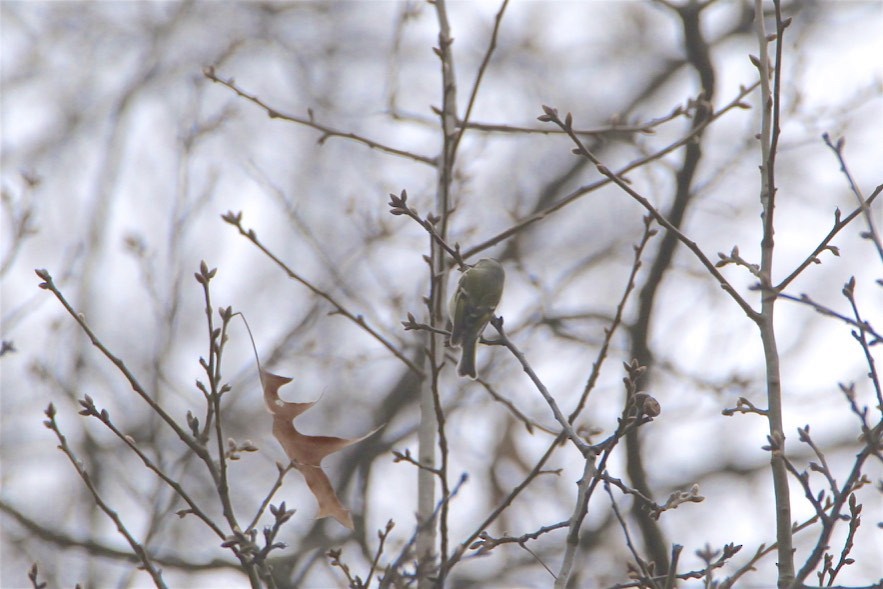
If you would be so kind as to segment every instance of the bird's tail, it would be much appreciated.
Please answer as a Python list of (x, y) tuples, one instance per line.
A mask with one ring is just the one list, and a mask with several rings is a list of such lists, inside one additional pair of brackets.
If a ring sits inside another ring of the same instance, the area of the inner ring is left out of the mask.
[(476, 378), (475, 360), (476, 344), (476, 340), (469, 338), (465, 338), (462, 342), (462, 349), (460, 361), (458, 367), (458, 374), (461, 376), (467, 376), (472, 379)]

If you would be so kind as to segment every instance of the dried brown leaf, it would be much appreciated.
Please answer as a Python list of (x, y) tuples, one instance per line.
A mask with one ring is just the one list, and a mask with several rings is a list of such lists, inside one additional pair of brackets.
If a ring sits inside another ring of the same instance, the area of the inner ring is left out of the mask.
[(302, 434), (294, 427), (293, 420), (313, 406), (315, 402), (301, 403), (286, 402), (280, 399), (278, 393), (279, 388), (293, 379), (281, 376), (261, 370), (261, 378), (266, 406), (273, 416), (272, 434), (279, 442), (292, 463), (302, 474), (319, 504), (318, 518), (331, 516), (349, 529), (353, 529), (353, 523), (350, 511), (341, 504), (327, 476), (321, 468), (321, 460), (331, 454), (358, 442), (373, 434), (377, 429), (359, 438), (350, 439), (328, 436), (313, 436)]

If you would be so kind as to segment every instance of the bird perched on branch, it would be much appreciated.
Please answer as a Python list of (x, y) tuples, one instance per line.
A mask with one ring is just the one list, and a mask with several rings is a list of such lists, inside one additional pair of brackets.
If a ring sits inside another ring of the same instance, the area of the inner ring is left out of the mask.
[(452, 323), (450, 345), (462, 348), (458, 371), (459, 375), (476, 379), (475, 358), (475, 349), (477, 341), (493, 316), (495, 309), (501, 298), (505, 277), (504, 269), (498, 260), (485, 257), (469, 268), (460, 277), (457, 288), (449, 302), (449, 312)]

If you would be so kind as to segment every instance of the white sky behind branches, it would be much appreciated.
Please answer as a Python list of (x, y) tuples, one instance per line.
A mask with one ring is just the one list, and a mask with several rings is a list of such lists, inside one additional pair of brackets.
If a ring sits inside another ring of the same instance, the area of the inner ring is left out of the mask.
[[(205, 65), (280, 111), (352, 133), (433, 158), (441, 148), (434, 107), (441, 104), (435, 15), (428, 4), (398, 2), (268, 3), (246, 2), (4, 2), (0, 6), (0, 176), (3, 191), (1, 261), (11, 260), (0, 281), (2, 336), (17, 348), (0, 362), (0, 498), (41, 523), (124, 548), (109, 521), (92, 511), (78, 478), (41, 422), (50, 400), (72, 445), (98, 448), (88, 466), (100, 470), (107, 500), (143, 535), (150, 507), (175, 503), (97, 421), (78, 417), (76, 400), (89, 393), (134, 438), (155, 441), (160, 459), (209, 497), (208, 483), (142, 404), (49, 293), (39, 290), (34, 268), (45, 268), (105, 343), (180, 420), (200, 405), (198, 357), (207, 355), (202, 294), (192, 277), (202, 259), (219, 271), (212, 285), (213, 303), (246, 313), (269, 369), (296, 377), (287, 394), (318, 402), (305, 430), (354, 437), (377, 427), (375, 409), (406, 368), (375, 341), (283, 273), (219, 217), (227, 211), (243, 211), (243, 220), (278, 257), (357, 313), (410, 357), (421, 340), (400, 327), (408, 311), (425, 320), (427, 236), (413, 221), (388, 215), (388, 194), (405, 190), (421, 215), (432, 211), (437, 177), (434, 168), (335, 136), (318, 145), (319, 131), (275, 119), (202, 75)], [(702, 566), (694, 551), (735, 541), (749, 553), (774, 537), (765, 422), (756, 416), (721, 416), (742, 395), (763, 406), (762, 352), (755, 328), (685, 249), (681, 247), (658, 299), (650, 339), (658, 364), (651, 390), (664, 412), (642, 432), (656, 501), (702, 477), (706, 501), (662, 515), (669, 541), (684, 544), (684, 570)], [(786, 33), (783, 120), (778, 169), (776, 278), (786, 277), (831, 228), (835, 206), (847, 214), (857, 203), (821, 133), (844, 138), (849, 169), (866, 196), (880, 183), (883, 158), (883, 4), (875, 1), (805, 2)], [(472, 114), (475, 122), (539, 128), (542, 103), (573, 114), (576, 128), (605, 127), (668, 61), (683, 58), (680, 23), (670, 11), (652, 2), (512, 2)], [(498, 312), (518, 345), (567, 411), (575, 404), (628, 275), (644, 211), (619, 190), (608, 186), (585, 197), (483, 255), (499, 255), (512, 243), (518, 255), (506, 262), (507, 289)], [(841, 480), (851, 464), (858, 429), (836, 385), (854, 381), (861, 405), (874, 405), (865, 362), (846, 325), (783, 300), (777, 310), (789, 448), (806, 464), (795, 428), (809, 424)], [(472, 132), (465, 134), (458, 158), (450, 236), (466, 250), (530, 214), (541, 193), (575, 162), (562, 135)], [(737, 245), (744, 258), (759, 262), (758, 92), (747, 110), (734, 110), (709, 127), (685, 231), (713, 259)], [(451, 477), (471, 476), (452, 505), (451, 541), (458, 542), (494, 504), (491, 472), (511, 487), (550, 442), (545, 434), (528, 435), (480, 386), (458, 383), (448, 369), (443, 386), (450, 405)], [(283, 454), (270, 432), (247, 334), (234, 322), (223, 375), (235, 386), (226, 400), (229, 434), (261, 448), (234, 465), (236, 505), (246, 512), (270, 487)], [(788, 288), (849, 315), (840, 289), (854, 275), (861, 312), (879, 330), (883, 327), (882, 264), (858, 219), (834, 240), (842, 256), (825, 255)], [(54, 586), (105, 578), (111, 586), (144, 586), (148, 577), (36, 541), (5, 513), (0, 516), (0, 587), (24, 587), (31, 562), (37, 560)], [(388, 555), (404, 545), (413, 526), (412, 467), (379, 457), (368, 479), (341, 491), (344, 502), (365, 515), (369, 536), (395, 518)], [(492, 533), (522, 534), (569, 516), (580, 463), (568, 448), (549, 463), (563, 475), (539, 479)], [(488, 42), (498, 2), (449, 4), (461, 114)], [(508, 399), (542, 425), (554, 426), (549, 409), (502, 347), (480, 347), (478, 369)], [(617, 335), (599, 385), (578, 425), (611, 433), (622, 405), (621, 362), (629, 359), (625, 332)], [(758, 54), (752, 28), (714, 46), (718, 108), (757, 78), (747, 54)], [(509, 580), (514, 573), (527, 586), (550, 586), (550, 577), (524, 551), (502, 548), (491, 557), (461, 564), (463, 578)], [(839, 582), (857, 584), (879, 577), (881, 497), (869, 492), (855, 558)], [(614, 170), (683, 136), (690, 123), (681, 117), (634, 141), (608, 140), (597, 147), (601, 159)], [(629, 124), (663, 117), (699, 92), (694, 73), (684, 68), (625, 115)], [(276, 497), (299, 510), (280, 538), (294, 551), (311, 549), (315, 501), (294, 472)], [(194, 520), (170, 517), (157, 526), (183, 556), (204, 562), (223, 554)], [(665, 211), (670, 202), (682, 150), (629, 175), (636, 189)], [(624, 578), (621, 530), (615, 528), (585, 560), (601, 584)], [(188, 575), (165, 566), (170, 585), (240, 586), (244, 578), (228, 571)], [(722, 0), (707, 10), (704, 33), (713, 41), (732, 27), (741, 3)], [(406, 436), (395, 448), (415, 450), (416, 405), (388, 422), (380, 436)], [(722, 271), (752, 304), (759, 304), (750, 274), (731, 265)], [(318, 565), (306, 573), (304, 587), (342, 583), (339, 573)], [(587, 534), (607, 516), (609, 501), (599, 492), (590, 506)], [(535, 550), (557, 566), (561, 534), (538, 540)], [(566, 183), (559, 197), (599, 179), (588, 166)], [(770, 556), (745, 586), (763, 588), (775, 569)], [(812, 515), (797, 486), (792, 487), (795, 520)], [(493, 461), (507, 427), (515, 438), (513, 453)], [(556, 335), (543, 318), (581, 314)], [(34, 234), (16, 240), (15, 221), (27, 211)], [(351, 542), (345, 552), (355, 570), (364, 571), (365, 559)], [(609, 468), (624, 477), (623, 456), (618, 453)], [(333, 481), (343, 458), (331, 457), (327, 468)], [(872, 217), (883, 228), (883, 208), (876, 202)], [(328, 536), (345, 537), (329, 522)], [(879, 481), (880, 462), (868, 466)]]

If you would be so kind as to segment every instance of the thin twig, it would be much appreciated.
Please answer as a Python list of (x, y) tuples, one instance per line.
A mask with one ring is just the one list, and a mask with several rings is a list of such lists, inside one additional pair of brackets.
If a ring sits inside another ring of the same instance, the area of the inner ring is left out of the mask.
[[(617, 134), (618, 135), (641, 134), (651, 135), (655, 133), (655, 128), (675, 119), (685, 116), (687, 112), (683, 106), (677, 106), (668, 114), (640, 124), (623, 124), (615, 122), (607, 127), (580, 129), (575, 129), (575, 134), (592, 136)], [(545, 127), (534, 127), (470, 121), (468, 122), (458, 121), (458, 126), (464, 126), (471, 130), (488, 133), (514, 134), (527, 135), (533, 134), (548, 135), (565, 134), (564, 130)]]
[(562, 431), (573, 443), (583, 456), (594, 454), (589, 444), (576, 433), (571, 423), (560, 409), (554, 398), (530, 365), (526, 357), (508, 337), (503, 326), (503, 322), (501, 318), (496, 317), (490, 321), (500, 336), (499, 344), (509, 349), (551, 409), (555, 418), (562, 427)]
[[(772, 292), (778, 293), (783, 290), (809, 266), (820, 262), (819, 257), (824, 251), (829, 251), (839, 256), (839, 251), (830, 244), (834, 237), (864, 211), (865, 207), (860, 206), (846, 216), (841, 218), (841, 213), (839, 209), (836, 209), (834, 215), (834, 223), (828, 234), (821, 240), (812, 253), (785, 278), (774, 287), (772, 288)], [(883, 185), (879, 185), (875, 190), (864, 202), (868, 208), (883, 191)]]
[(624, 289), (616, 308), (612, 321), (604, 330), (604, 338), (596, 359), (592, 365), (592, 369), (576, 406), (567, 418), (572, 424), (582, 411), (591, 392), (594, 388), (600, 375), (601, 368), (606, 357), (613, 335), (622, 323), (622, 319), (626, 304), (634, 289), (638, 273), (642, 265), (642, 257), (647, 244), (651, 238), (657, 234), (657, 230), (653, 228), (652, 217), (648, 215), (644, 217), (644, 231), (638, 244), (633, 246), (634, 256), (631, 270)]
[(242, 213), (229, 212), (221, 216), (223, 220), (237, 228), (241, 234), (249, 240), (289, 276), (306, 287), (314, 294), (329, 302), (338, 313), (356, 324), (380, 343), (411, 370), (420, 376), (424, 376), (424, 372), (408, 358), (394, 345), (368, 324), (362, 315), (352, 313), (332, 296), (314, 285), (309, 281), (295, 272), (284, 262), (270, 251), (258, 238), (254, 230), (250, 229), (246, 230), (242, 225)]
[(211, 463), (211, 458), (205, 448), (201, 445), (190, 435), (146, 392), (137, 379), (122, 360), (110, 352), (93, 331), (86, 321), (85, 317), (76, 311), (56, 286), (49, 272), (44, 269), (39, 269), (35, 271), (43, 281), (38, 287), (51, 291), (71, 316), (76, 321), (95, 347), (109, 360), (113, 363), (128, 382), (132, 388), (148, 405), (175, 433), (196, 455)]
[(437, 166), (437, 161), (433, 158), (389, 146), (353, 133), (341, 131), (315, 121), (312, 110), (308, 108), (308, 118), (299, 117), (295, 115), (286, 114), (270, 106), (255, 95), (249, 93), (239, 87), (232, 78), (224, 79), (216, 75), (214, 66), (207, 66), (202, 70), (205, 77), (228, 88), (241, 97), (264, 109), (269, 117), (299, 124), (321, 131), (324, 135), (318, 140), (320, 144), (332, 137), (339, 137), (351, 140), (386, 153), (409, 159), (432, 166)]
[(695, 241), (690, 239), (675, 226), (645, 197), (631, 187), (628, 181), (621, 176), (621, 172), (614, 172), (601, 163), (597, 157), (591, 153), (582, 141), (573, 131), (571, 118), (569, 114), (562, 121), (559, 117), (557, 110), (550, 107), (544, 107), (545, 114), (541, 116), (540, 120), (554, 123), (567, 132), (572, 141), (577, 145), (575, 152), (592, 162), (596, 167), (599, 173), (615, 184), (643, 206), (657, 222), (667, 230), (671, 232), (695, 255), (710, 274), (717, 280), (720, 285), (740, 307), (751, 320), (756, 321), (758, 314), (719, 271), (715, 265), (705, 254)]
[[(419, 521), (417, 527), (412, 535), (402, 548), (398, 556), (388, 568), (392, 571), (399, 571), (410, 554), (416, 543), (422, 526), (432, 525), (443, 504), (452, 501), (468, 478), (466, 474), (462, 474), (458, 482), (453, 487), (448, 495), (442, 498), (436, 506), (429, 518)], [(380, 588), (389, 587), (394, 581), (393, 575), (386, 575), (380, 584)]]
[(843, 314), (839, 313), (828, 307), (817, 302), (804, 293), (799, 296), (795, 296), (783, 293), (778, 293), (777, 298), (783, 299), (799, 303), (810, 307), (820, 314), (838, 319), (849, 325), (854, 327), (864, 334), (872, 335), (874, 339), (869, 344), (874, 345), (883, 343), (883, 336), (879, 333), (868, 323), (859, 319), (854, 319)]
[[(4, 501), (0, 498), (0, 511), (12, 518), (31, 535), (61, 550), (75, 549), (88, 555), (128, 562), (139, 562), (138, 556), (129, 551), (122, 550), (109, 544), (100, 543), (92, 539), (81, 539), (62, 533), (56, 522), (46, 526), (37, 522)], [(195, 562), (189, 558), (182, 558), (173, 553), (168, 555), (159, 555), (151, 554), (150, 559), (155, 563), (163, 567), (181, 569), (187, 571), (209, 571), (223, 569), (241, 571), (241, 564), (233, 561), (216, 558), (206, 562)], [(7, 529), (7, 534), (11, 540), (15, 539)]]
[[(613, 182), (612, 178), (607, 177), (579, 188), (555, 203), (522, 219), (503, 231), (475, 245), (463, 252), (463, 256), (468, 258), (495, 245), (520, 232), (529, 226), (544, 219), (553, 213), (577, 201), (584, 196)], [(732, 101), (720, 109), (710, 114), (703, 124), (687, 133), (682, 138), (647, 156), (638, 159), (620, 168), (613, 174), (623, 179), (628, 172), (640, 168), (650, 162), (658, 160), (696, 139), (707, 126), (731, 110), (737, 108), (743, 109), (748, 107), (742, 100), (757, 88), (760, 83), (756, 82), (747, 87), (743, 87)], [(569, 131), (562, 129), (566, 134), (580, 135), (574, 128)]]
[(293, 462), (289, 462), (286, 466), (277, 462), (278, 475), (273, 485), (270, 490), (264, 498), (248, 526), (246, 529), (249, 530), (255, 529), (259, 521), (275, 494), (281, 487), (285, 477), (295, 466)]
[[(860, 188), (859, 188), (847, 166), (843, 153), (843, 148), (845, 143), (842, 138), (837, 141), (836, 145), (832, 142), (828, 133), (823, 133), (823, 139), (825, 143), (835, 154), (840, 164), (842, 173), (844, 174), (849, 184), (851, 190), (857, 199), (862, 213), (868, 226), (868, 236), (874, 244), (882, 263), (883, 261), (883, 243), (875, 226), (870, 210), (870, 199), (865, 199)], [(877, 192), (881, 189), (878, 185)]]
[(651, 574), (648, 565), (642, 557), (638, 554), (630, 535), (627, 524), (621, 514), (608, 484), (605, 483), (604, 487), (610, 498), (612, 509), (623, 532), (626, 540), (626, 544), (632, 555), (636, 564), (640, 569), (645, 581), (654, 589), (659, 589), (659, 585), (656, 583), (656, 579)]
[(573, 512), (568, 525), (569, 529), (562, 562), (554, 585), (556, 589), (565, 589), (570, 579), (577, 550), (579, 546), (579, 532), (583, 521), (588, 512), (588, 503), (590, 496), (589, 489), (592, 481), (596, 479), (596, 457), (593, 453), (584, 457), (584, 468), (582, 476), (578, 483), (578, 490)]
[(225, 534), (201, 508), (179, 483), (170, 477), (151, 460), (138, 446), (132, 437), (121, 432), (111, 420), (107, 410), (98, 411), (90, 396), (86, 395), (80, 402), (84, 409), (79, 414), (95, 417), (100, 421), (138, 456), (146, 468), (154, 472), (159, 478), (173, 489), (177, 495), (187, 503), (188, 509), (177, 512), (180, 517), (188, 513), (192, 513), (205, 523), (219, 538), (224, 538)]
[(461, 119), (457, 120), (457, 124), (460, 128), (453, 142), (452, 151), (456, 152), (459, 145), (467, 129), (476, 100), (481, 83), (495, 49), (503, 16), (510, 0), (503, 0), (503, 1), (495, 17), (495, 24), (489, 40), (488, 46), (482, 61), (476, 75), (467, 105), (465, 113)]
[(55, 419), (56, 413), (54, 405), (50, 403), (45, 412), (48, 419), (43, 424), (54, 433), (59, 441), (59, 447), (69, 460), (83, 481), (86, 487), (92, 495), (96, 504), (114, 523), (118, 531), (127, 541), (143, 567), (152, 578), (156, 587), (163, 589), (167, 587), (162, 578), (161, 570), (157, 569), (152, 560), (143, 547), (134, 537), (122, 521), (118, 514), (104, 501), (82, 463), (76, 456), (68, 444), (66, 438), (61, 432)]

